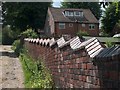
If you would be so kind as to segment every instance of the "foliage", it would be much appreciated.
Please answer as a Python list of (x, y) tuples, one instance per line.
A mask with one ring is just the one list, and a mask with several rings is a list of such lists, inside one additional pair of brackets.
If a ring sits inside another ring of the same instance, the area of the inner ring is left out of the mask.
[(116, 25), (120, 28), (120, 19)]
[[(21, 52), (23, 47), (23, 43), (21, 42), (19, 41), (21, 40), (15, 40), (12, 45), (12, 48), (15, 52), (18, 57)], [(37, 38), (38, 36), (36, 32), (35, 32), (31, 29), (27, 29), (27, 30), (21, 33), (21, 35), (22, 35), (27, 38), (27, 37), (32, 38)]]
[(12, 49), (13, 49), (17, 56), (19, 56), (20, 52), (21, 52), (23, 47), (20, 43), (20, 40), (15, 40), (12, 45)]
[(111, 4), (113, 3), (111, 2), (101, 1), (103, 2), (100, 2), (101, 7), (104, 8), (105, 8)]
[(43, 29), (45, 21), (47, 11), (48, 7), (50, 7), (52, 3), (50, 2), (5, 2), (4, 4), (3, 2), (2, 11), (4, 20), (3, 21), (3, 26), (8, 25), (10, 25), (13, 31), (16, 28), (21, 30), (21, 32), (29, 28), (35, 29), (35, 30), (39, 29)]
[(21, 35), (22, 35), (27, 38), (38, 38), (38, 36), (36, 32), (31, 29), (27, 29), (27, 30), (21, 33)]
[(3, 28), (2, 31), (2, 44), (12, 44), (13, 43), (16, 38), (17, 40), (17, 35), (19, 34), (19, 30), (12, 31), (9, 26), (7, 26)]
[(77, 36), (81, 37), (84, 36), (88, 36), (89, 34), (87, 32), (79, 30), (77, 33)]
[(101, 16), (102, 10), (101, 12), (100, 4), (97, 2), (66, 2), (66, 1), (68, 1), (69, 0), (64, 0), (65, 2), (64, 2), (62, 2), (62, 7), (65, 8), (79, 8), (90, 9), (97, 18), (99, 19)]
[(100, 31), (100, 36), (104, 37), (108, 37), (111, 36), (107, 33), (103, 31), (101, 33)]
[(20, 56), (20, 60), (21, 60), (24, 73), (25, 79), (25, 87), (28, 88), (52, 88), (53, 87), (53, 83), (51, 77), (51, 76), (43, 63), (42, 60), (40, 60), (36, 62), (35, 61), (37, 60), (33, 60), (29, 55), (27, 55), (26, 51), (23, 53), (22, 52)]
[[(120, 19), (120, 2), (116, 2), (118, 3), (113, 3), (108, 6), (109, 7), (105, 9), (107, 10), (105, 11), (103, 16), (102, 19), (102, 28), (104, 31), (105, 32), (109, 34), (111, 34), (113, 29), (116, 24), (116, 22), (117, 24)], [(118, 7), (117, 13), (116, 10), (116, 4)]]
[(115, 43), (110, 41), (107, 41), (106, 44), (107, 47), (111, 47), (115, 45)]

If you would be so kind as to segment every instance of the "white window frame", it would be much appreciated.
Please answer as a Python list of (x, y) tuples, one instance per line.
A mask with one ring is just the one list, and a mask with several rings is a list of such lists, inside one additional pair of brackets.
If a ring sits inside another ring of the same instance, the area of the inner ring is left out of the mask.
[[(89, 24), (89, 30), (94, 30), (95, 28), (95, 24)], [(94, 27), (94, 28), (93, 29), (93, 27)]]
[(68, 16), (69, 14), (69, 12), (67, 11), (65, 11), (65, 16)]
[[(81, 11), (74, 11), (74, 16), (79, 16), (83, 17), (83, 12)], [(77, 13), (79, 14), (76, 14)]]
[(65, 29), (65, 23), (59, 23), (59, 29)]
[(78, 16), (83, 17), (83, 11), (65, 11), (64, 14), (66, 16)]
[(74, 13), (71, 11), (65, 11), (65, 16), (74, 16)]
[[(80, 16), (80, 12), (76, 11), (74, 11), (74, 16)], [(77, 15), (77, 13), (78, 13), (78, 14)]]
[(69, 11), (69, 15), (67, 16), (73, 16), (75, 14), (71, 11)]

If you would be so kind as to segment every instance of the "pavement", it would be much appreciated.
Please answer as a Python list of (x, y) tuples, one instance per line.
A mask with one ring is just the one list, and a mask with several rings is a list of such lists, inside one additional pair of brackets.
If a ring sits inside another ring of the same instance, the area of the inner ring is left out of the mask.
[(5, 88), (24, 88), (24, 76), (21, 64), (18, 57), (15, 56), (17, 55), (15, 55), (13, 50), (11, 50), (11, 46), (1, 45), (0, 46), (0, 89)]

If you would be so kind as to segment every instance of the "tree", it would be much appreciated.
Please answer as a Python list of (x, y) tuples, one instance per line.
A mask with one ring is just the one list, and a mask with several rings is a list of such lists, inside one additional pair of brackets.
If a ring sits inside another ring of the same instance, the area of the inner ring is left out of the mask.
[[(101, 11), (100, 4), (97, 2), (62, 2), (62, 7), (65, 8), (77, 8), (90, 9), (96, 17), (98, 20), (101, 16), (102, 10)], [(67, 1), (68, 0), (66, 0), (66, 1)]]
[(105, 32), (111, 35), (112, 35), (112, 31), (115, 25), (119, 22), (120, 18), (120, 2), (114, 2), (107, 7), (109, 8), (106, 8), (104, 14), (102, 18), (102, 28), (104, 31)]
[(3, 22), (3, 26), (10, 25), (13, 30), (17, 28), (21, 30), (22, 31), (23, 31), (29, 28), (36, 29), (43, 29), (45, 21), (47, 11), (48, 7), (50, 7), (52, 3), (50, 2), (5, 2), (7, 3), (3, 3), (2, 10), (3, 8), (3, 18), (4, 18)]

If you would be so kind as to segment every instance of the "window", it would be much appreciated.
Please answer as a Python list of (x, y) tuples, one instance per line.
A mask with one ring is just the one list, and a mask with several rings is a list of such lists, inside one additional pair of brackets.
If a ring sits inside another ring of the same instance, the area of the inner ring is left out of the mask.
[(63, 14), (66, 16), (78, 16), (83, 17), (83, 11), (79, 11), (67, 10), (66, 12), (65, 10)]
[(85, 27), (85, 24), (82, 24), (82, 27)]
[(59, 23), (59, 29), (65, 29), (65, 23)]
[(68, 16), (69, 14), (69, 12), (67, 11), (65, 11), (65, 16)]
[(71, 23), (69, 23), (69, 27), (73, 27), (73, 24)]
[(92, 30), (90, 29), (95, 29), (95, 25), (93, 24), (89, 24), (89, 29)]
[(72, 11), (65, 11), (65, 16), (73, 16), (74, 15)]
[(80, 14), (80, 12), (76, 12), (78, 11), (74, 12), (74, 14), (75, 16), (79, 16)]
[(76, 16), (81, 16), (82, 17), (83, 16), (83, 12), (79, 11), (75, 11), (74, 14)]
[(69, 13), (69, 16), (73, 16), (73, 12), (71, 10)]

